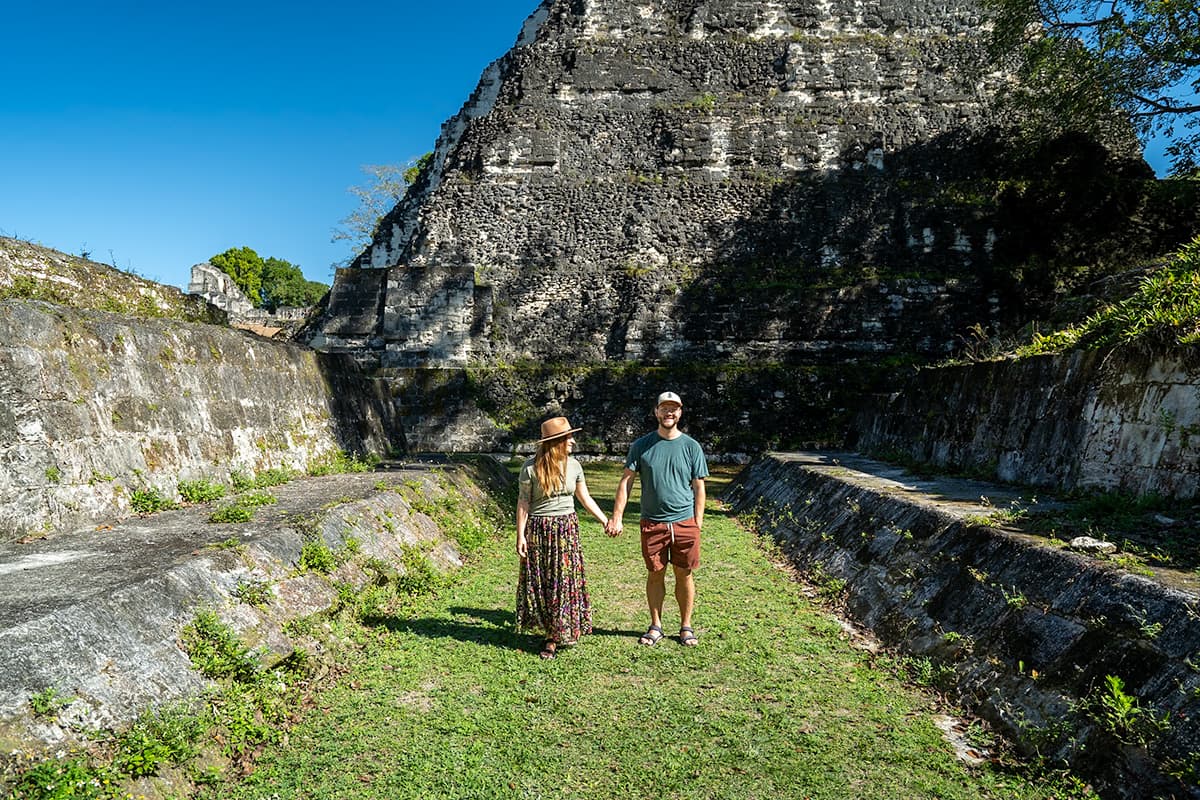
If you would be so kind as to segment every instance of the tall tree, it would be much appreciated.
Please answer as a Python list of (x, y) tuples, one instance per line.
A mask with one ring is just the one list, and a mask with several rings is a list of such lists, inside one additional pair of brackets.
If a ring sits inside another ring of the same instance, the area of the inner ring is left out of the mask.
[(354, 254), (336, 266), (345, 266), (372, 241), (382, 218), (402, 200), (411, 185), (417, 181), (422, 173), (432, 161), (433, 153), (427, 153), (419, 158), (411, 160), (405, 165), (364, 165), (361, 170), (370, 177), (366, 185), (349, 187), (348, 191), (360, 201), (358, 207), (343, 219), (333, 233), (331, 241), (349, 241)]
[(1193, 0), (989, 0), (999, 12), (992, 39), (999, 56), (1016, 56), (1024, 78), (1022, 96), (1034, 110), (1075, 126), (1104, 125), (1114, 105), (1126, 113), (1143, 143), (1156, 134), (1169, 139), (1168, 151), (1176, 174), (1194, 172), (1200, 162), (1200, 10)]
[(322, 283), (305, 279), (300, 267), (285, 260), (270, 257), (263, 260), (262, 285), (263, 307), (274, 310), (282, 306), (298, 307), (315, 305), (328, 290), (328, 286)]
[(257, 252), (247, 246), (239, 248), (231, 248), (209, 259), (209, 263), (229, 275), (256, 307), (262, 304), (261, 292), (264, 262)]
[(273, 310), (281, 306), (310, 306), (318, 302), (328, 289), (327, 285), (319, 282), (306, 280), (300, 267), (285, 260), (272, 257), (263, 259), (249, 246), (229, 249), (209, 259), (209, 263), (231, 276), (236, 284), (256, 306)]

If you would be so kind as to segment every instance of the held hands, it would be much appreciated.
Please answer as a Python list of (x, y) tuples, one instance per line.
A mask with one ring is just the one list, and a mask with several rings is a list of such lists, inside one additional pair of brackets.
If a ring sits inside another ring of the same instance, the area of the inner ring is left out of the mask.
[(613, 537), (619, 536), (622, 532), (623, 528), (623, 524), (621, 518), (613, 516), (605, 525), (605, 532), (608, 536)]

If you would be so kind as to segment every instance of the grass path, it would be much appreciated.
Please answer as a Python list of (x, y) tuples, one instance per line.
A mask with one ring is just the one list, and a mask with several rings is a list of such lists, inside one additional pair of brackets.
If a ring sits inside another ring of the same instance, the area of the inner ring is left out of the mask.
[[(504, 538), (486, 544), (450, 586), (396, 614), (370, 620), (354, 634), (364, 643), (343, 681), (320, 695), (317, 706), (292, 729), (286, 742), (263, 753), (253, 774), (239, 783), (212, 787), (212, 798), (703, 798), (1044, 798), (1068, 795), (997, 765), (971, 769), (959, 762), (933, 723), (934, 700), (901, 681), (886, 662), (850, 646), (836, 621), (808, 601), (798, 587), (714, 500), (708, 512), (695, 618), (700, 645), (686, 649), (671, 637), (648, 649), (635, 643), (647, 620), (636, 523), (637, 506), (631, 502), (624, 536), (610, 540), (590, 518), (583, 522), (584, 550), (596, 632), (548, 663), (535, 657), (540, 641), (513, 632), (517, 566), (509, 525)], [(602, 506), (609, 508), (618, 475), (614, 465), (588, 464), (589, 485)], [(678, 619), (669, 580), (664, 630), (677, 631)], [(721, 490), (719, 477), (710, 484), (710, 498)]]

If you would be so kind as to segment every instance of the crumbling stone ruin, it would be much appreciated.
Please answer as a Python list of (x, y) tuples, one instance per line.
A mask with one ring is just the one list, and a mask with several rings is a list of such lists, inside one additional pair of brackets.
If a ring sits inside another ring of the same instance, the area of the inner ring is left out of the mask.
[(231, 276), (209, 263), (205, 262), (192, 265), (187, 294), (200, 297), (213, 306), (226, 312), (232, 326), (253, 332), (267, 338), (290, 338), (300, 329), (312, 311), (312, 307), (281, 307), (271, 310), (256, 307), (240, 288)]
[(430, 163), (352, 267), (337, 272), (326, 315), (309, 340), (319, 350), (348, 353), (396, 382), (415, 446), (431, 449), (504, 449), (520, 441), (543, 415), (566, 410), (583, 419), (595, 449), (618, 449), (644, 424), (645, 402), (666, 381), (690, 398), (692, 430), (724, 450), (751, 449), (778, 442), (836, 442), (847, 410), (864, 391), (889, 383), (881, 367), (927, 361), (952, 351), (966, 331), (1031, 311), (1013, 296), (1003, 269), (1041, 243), (1027, 227), (1068, 221), (1048, 209), (1033, 213), (999, 189), (1005, 177), (1078, 181), (1076, 214), (1099, 240), (1131, 232), (1133, 224), (1111, 208), (1117, 193), (1135, 198), (1149, 171), (1126, 140), (1011, 144), (996, 96), (1008, 75), (982, 69), (984, 12), (974, 0), (878, 4), (691, 0), (648, 4), (617, 0), (583, 3), (545, 2), (529, 17), (513, 49), (487, 69), (471, 99), (445, 124)]

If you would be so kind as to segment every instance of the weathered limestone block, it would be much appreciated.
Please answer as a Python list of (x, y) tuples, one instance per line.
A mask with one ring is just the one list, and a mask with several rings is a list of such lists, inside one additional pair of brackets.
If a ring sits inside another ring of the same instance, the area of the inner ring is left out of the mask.
[(1025, 359), (921, 370), (904, 390), (870, 403), (858, 420), (856, 446), (864, 451), (902, 454), (908, 458), (944, 467), (992, 470), (1000, 480), (1071, 490), (1078, 488), (1188, 498), (1200, 495), (1200, 350), (1192, 346), (1157, 358), (1136, 350), (1084, 351)]
[(351, 363), (219, 326), (135, 318), (33, 302), (0, 300), (0, 422), (0, 499), (0, 539), (127, 515), (133, 491), (154, 488), (173, 498), (178, 481), (202, 478), (227, 480), (230, 470), (258, 471), (271, 466), (303, 470), (313, 461), (339, 450), (386, 452), (402, 445), (402, 433), (393, 425), (394, 407), (386, 387), (357, 375)]
[(242, 291), (231, 276), (209, 263), (200, 263), (192, 266), (190, 280), (187, 292), (191, 295), (197, 295), (226, 312), (232, 317), (240, 317), (253, 309), (253, 303)]
[[(0, 543), (0, 742), (6, 755), (63, 746), (105, 729), (121, 731), (146, 710), (198, 698), (212, 683), (190, 663), (180, 644), (181, 631), (202, 610), (214, 611), (268, 667), (312, 643), (302, 635), (287, 633), (286, 624), (327, 610), (338, 602), (340, 584), (362, 588), (377, 578), (366, 562), (386, 563), (403, 575), (406, 552), (418, 549), (436, 572), (446, 572), (462, 565), (458, 544), (418, 507), (413, 498), (446, 498), (452, 491), (457, 501), (482, 506), (498, 475), (481, 465), (456, 465), (438, 469), (428, 467), (300, 479), (271, 489), (279, 503), (259, 511), (251, 522), (215, 524), (206, 520), (213, 508), (200, 506), (135, 518), (99, 530), (79, 530), (25, 544)], [(317, 540), (341, 555), (353, 539), (355, 550), (328, 576), (300, 568), (301, 548)], [(38, 716), (30, 707), (30, 697), (49, 688), (69, 703), (54, 716)], [(269, 596), (259, 607), (247, 602), (238, 588), (248, 584), (261, 584)]]
[[(925, 480), (845, 452), (768, 454), (744, 469), (728, 497), (735, 512), (751, 515), (760, 531), (775, 538), (787, 556), (821, 582), (844, 581), (847, 612), (887, 643), (913, 655), (928, 658), (943, 677), (939, 685), (1023, 746), (1047, 758), (1064, 760), (1108, 797), (1200, 797), (1200, 788), (1171, 776), (1177, 765), (1190, 763), (1200, 734), (1200, 675), (1192, 663), (1200, 647), (1200, 599), (1195, 584), (1134, 576), (1026, 536), (980, 525), (976, 520), (994, 507), (980, 504), (982, 494), (998, 505), (1017, 499), (1013, 490), (982, 482), (947, 479)], [(1143, 713), (1170, 719), (1162, 730), (1143, 734), (1143, 744), (1118, 740), (1123, 734), (1088, 711), (1105, 691), (1107, 675), (1118, 676)], [(1148, 633), (1148, 619), (1162, 625)]]

